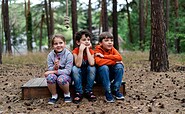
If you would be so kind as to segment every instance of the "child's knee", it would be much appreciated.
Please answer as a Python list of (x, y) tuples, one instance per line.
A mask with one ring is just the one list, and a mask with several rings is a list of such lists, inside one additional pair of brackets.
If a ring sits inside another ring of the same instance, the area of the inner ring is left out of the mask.
[(48, 84), (55, 84), (56, 82), (57, 77), (55, 75), (51, 74), (49, 74), (46, 79)]

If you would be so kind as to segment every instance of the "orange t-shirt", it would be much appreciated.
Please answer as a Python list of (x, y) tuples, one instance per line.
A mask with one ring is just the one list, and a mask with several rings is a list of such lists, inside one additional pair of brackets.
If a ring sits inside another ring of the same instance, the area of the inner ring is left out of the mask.
[(122, 61), (122, 56), (120, 54), (114, 47), (107, 51), (106, 51), (99, 45), (98, 44), (95, 48), (95, 53), (100, 53), (104, 55), (104, 57), (103, 58), (99, 56), (95, 56), (95, 62), (98, 66), (107, 65), (115, 65), (117, 61)]
[[(72, 52), (73, 54), (77, 54), (77, 56), (79, 52), (79, 48), (77, 46)], [(94, 56), (94, 50), (90, 49), (89, 50), (92, 56), (93, 54)], [(87, 60), (88, 59), (86, 54), (84, 54), (83, 57), (84, 60)]]

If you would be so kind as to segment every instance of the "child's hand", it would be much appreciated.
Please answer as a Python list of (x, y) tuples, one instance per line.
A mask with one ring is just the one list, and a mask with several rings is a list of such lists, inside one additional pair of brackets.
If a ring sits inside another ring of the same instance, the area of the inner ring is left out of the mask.
[(104, 55), (100, 53), (95, 53), (95, 56), (98, 56), (102, 58), (104, 57)]
[(89, 48), (92, 48), (92, 44), (91, 43), (87, 46), (85, 47)]
[(83, 51), (86, 47), (85, 45), (81, 43), (79, 47), (79, 49)]
[(54, 69), (57, 70), (59, 69), (59, 59), (56, 59), (54, 62)]
[(115, 63), (119, 63), (123, 64), (123, 62), (122, 61), (118, 61)]
[(53, 73), (53, 71), (46, 71), (44, 74), (45, 77), (49, 76), (48, 75)]

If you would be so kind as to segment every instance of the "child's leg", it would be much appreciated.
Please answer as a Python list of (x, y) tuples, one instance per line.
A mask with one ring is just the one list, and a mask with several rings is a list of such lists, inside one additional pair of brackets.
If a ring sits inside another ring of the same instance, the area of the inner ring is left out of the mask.
[(92, 90), (92, 89), (94, 82), (96, 73), (96, 69), (95, 66), (88, 66), (87, 68), (87, 72), (86, 77), (87, 75), (86, 80), (87, 78), (87, 83), (85, 88), (85, 92), (91, 92)]
[(75, 66), (73, 66), (72, 71), (72, 79), (74, 82), (75, 91), (78, 93), (83, 94), (82, 85), (82, 73), (81, 68), (79, 68)]
[(124, 72), (124, 68), (123, 64), (119, 63), (118, 63), (116, 64), (115, 64), (111, 70), (112, 70), (111, 75), (111, 79), (113, 79), (114, 80), (112, 84), (112, 89), (115, 91), (119, 91), (121, 84)]
[(104, 66), (100, 66), (98, 69), (99, 78), (98, 76), (99, 80), (100, 79), (105, 90), (105, 92), (111, 92), (110, 85), (109, 72), (109, 67), (106, 65), (102, 65)]
[(60, 75), (57, 80), (57, 82), (62, 90), (63, 90), (64, 94), (68, 94), (69, 92), (69, 85), (71, 81), (71, 80), (70, 76), (66, 75)]
[(50, 91), (52, 95), (52, 99), (53, 98), (57, 99), (58, 95), (57, 96), (56, 85), (57, 76), (54, 74), (49, 74), (46, 79), (47, 81), (48, 88)]

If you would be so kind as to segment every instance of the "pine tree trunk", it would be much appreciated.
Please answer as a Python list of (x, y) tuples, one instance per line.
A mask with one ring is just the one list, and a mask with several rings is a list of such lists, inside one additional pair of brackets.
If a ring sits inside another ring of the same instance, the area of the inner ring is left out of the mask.
[(107, 31), (108, 31), (108, 19), (107, 8), (107, 4), (106, 0), (102, 0), (102, 32)]
[(0, 64), (2, 64), (2, 48), (3, 46), (1, 41), (3, 40), (1, 39), (2, 37), (0, 39)]
[(71, 8), (72, 12), (72, 23), (73, 37), (73, 49), (76, 47), (75, 36), (76, 31), (77, 33), (77, 27), (78, 29), (77, 24), (77, 2), (78, 1), (74, 0), (71, 2), (71, 6), (72, 10)]
[(140, 33), (140, 43), (139, 41), (140, 45), (140, 48), (143, 52), (144, 48), (144, 39), (145, 35), (144, 37), (145, 33), (145, 27), (144, 23), (145, 25), (144, 20), (145, 22), (144, 15), (144, 0), (139, 0), (139, 19), (140, 25), (139, 23), (140, 31), (139, 29)]
[(3, 15), (4, 29), (6, 44), (6, 53), (7, 51), (9, 55), (12, 55), (11, 41), (10, 34), (9, 19), (9, 11), (8, 4), (8, 0), (4, 0), (6, 1), (3, 0), (3, 4), (4, 4), (3, 7), (4, 5), (3, 11)]
[(113, 25), (113, 30), (114, 42), (114, 46), (118, 51), (119, 49), (118, 36), (118, 29), (117, 31), (118, 25), (117, 12), (117, 0), (113, 0), (113, 12), (112, 15), (113, 21), (112, 25), (113, 23), (112, 27)]
[(39, 49), (40, 53), (42, 50), (42, 39), (43, 35), (41, 34), (44, 32), (42, 32), (44, 20), (44, 15), (43, 13), (41, 17), (40, 28), (40, 36)]
[[(179, 7), (178, 4), (178, 0), (175, 0), (175, 19), (176, 17), (175, 24), (175, 29), (177, 31), (175, 31), (177, 35), (179, 31), (179, 25), (178, 20), (179, 16), (178, 11)], [(180, 53), (180, 40), (179, 36), (175, 35), (175, 45), (176, 53)]]
[(48, 11), (48, 5), (47, 0), (45, 0), (45, 10), (46, 18), (47, 28), (48, 42), (48, 48), (49, 50), (51, 46), (50, 33), (50, 25)]
[(28, 6), (26, 20), (27, 25), (26, 23), (27, 27), (26, 29), (27, 31), (26, 35), (27, 33), (27, 50), (30, 52), (32, 52), (33, 48), (32, 43), (32, 18), (30, 8), (30, 0), (28, 0)]
[(164, 16), (163, 13), (163, 0), (151, 0), (151, 33), (152, 37), (151, 46), (151, 71), (162, 72), (164, 72), (168, 70), (169, 68), (169, 63), (168, 59), (167, 48), (165, 34)]
[(88, 9), (88, 29), (91, 34), (92, 32), (92, 18), (91, 9), (92, 11), (91, 4), (91, 0), (89, 0)]
[(129, 7), (128, 0), (126, 0), (127, 5), (126, 3), (127, 9), (128, 21), (129, 35), (129, 40), (131, 44), (133, 43), (132, 30), (130, 16)]

